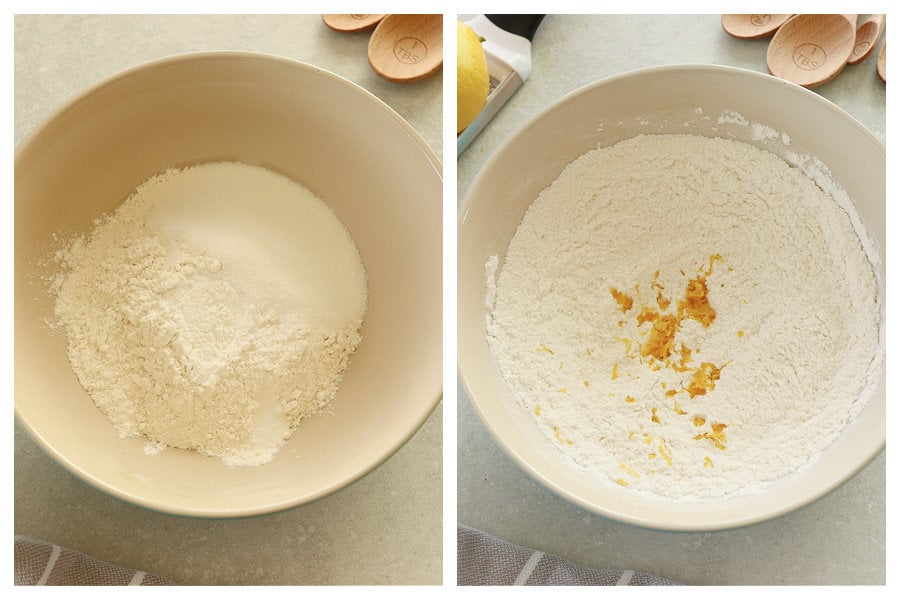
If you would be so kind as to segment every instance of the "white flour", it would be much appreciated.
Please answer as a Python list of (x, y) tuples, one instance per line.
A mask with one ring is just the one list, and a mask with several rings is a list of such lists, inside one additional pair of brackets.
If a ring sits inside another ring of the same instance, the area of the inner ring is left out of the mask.
[(98, 222), (88, 239), (78, 239), (59, 255), (64, 267), (56, 282), (56, 315), (66, 329), (70, 362), (84, 388), (122, 436), (147, 436), (147, 453), (155, 453), (167, 447), (183, 448), (220, 458), (230, 466), (250, 466), (269, 462), (304, 417), (319, 413), (333, 400), (352, 353), (361, 341), (359, 330), (367, 305), (366, 275), (354, 242), (334, 212), (306, 188), (263, 168), (236, 163), (212, 163), (181, 170), (171, 170), (142, 184), (113, 214)]
[(510, 389), (556, 448), (591, 476), (647, 494), (692, 501), (750, 493), (805, 466), (836, 438), (859, 413), (879, 372), (880, 307), (873, 263), (845, 211), (805, 175), (771, 153), (740, 142), (689, 135), (647, 135), (589, 152), (574, 161), (533, 203), (513, 237), (497, 280), (497, 256), (487, 262), (486, 332), (493, 355)]

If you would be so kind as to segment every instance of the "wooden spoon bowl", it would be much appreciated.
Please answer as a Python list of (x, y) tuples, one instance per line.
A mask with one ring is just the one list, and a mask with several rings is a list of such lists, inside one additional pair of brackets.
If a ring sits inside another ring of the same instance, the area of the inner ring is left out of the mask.
[(407, 83), (422, 80), (435, 72), (442, 66), (442, 37), (443, 19), (441, 14), (434, 15), (414, 14), (410, 15), (390, 14), (379, 23), (369, 40), (368, 53), (370, 65), (381, 76), (396, 83)]
[(781, 78), (809, 88), (820, 86), (837, 76), (847, 63), (855, 44), (856, 32), (856, 15), (827, 14), (823, 15), (799, 14), (786, 21), (776, 33), (769, 46), (767, 53), (767, 63), (770, 73)]

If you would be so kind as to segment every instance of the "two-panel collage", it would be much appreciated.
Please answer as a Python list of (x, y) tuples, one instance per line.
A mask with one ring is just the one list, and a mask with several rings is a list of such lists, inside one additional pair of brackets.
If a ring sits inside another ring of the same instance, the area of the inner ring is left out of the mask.
[(14, 305), (13, 574), (7, 586), (309, 586), (312, 594), (344, 589), (456, 596), (478, 587), (731, 586), (844, 586), (889, 587), (886, 446), (886, 12), (867, 14), (466, 13), (451, 4), (426, 14), (11, 13), (14, 114)]

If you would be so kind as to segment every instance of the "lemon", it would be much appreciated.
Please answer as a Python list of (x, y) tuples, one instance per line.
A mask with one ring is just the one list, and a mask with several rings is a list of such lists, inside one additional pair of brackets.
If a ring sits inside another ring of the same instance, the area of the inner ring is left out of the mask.
[(471, 27), (457, 20), (457, 131), (461, 132), (475, 119), (484, 106), (489, 90), (489, 78), (486, 59), (480, 39)]

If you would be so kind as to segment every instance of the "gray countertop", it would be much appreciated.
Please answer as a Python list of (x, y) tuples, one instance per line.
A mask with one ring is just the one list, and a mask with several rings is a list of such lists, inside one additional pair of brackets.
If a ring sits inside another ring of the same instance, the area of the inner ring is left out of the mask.
[[(197, 520), (163, 515), (126, 504), (96, 490), (71, 475), (43, 453), (17, 424), (14, 439), (14, 531), (18, 533), (83, 552), (102, 560), (160, 575), (181, 584), (440, 584), (442, 577), (442, 407), (438, 407), (418, 433), (382, 466), (348, 488), (306, 506), (267, 516), (237, 520)], [(311, 63), (347, 78), (382, 99), (415, 127), (440, 157), (442, 148), (442, 82), (440, 72), (424, 81), (403, 86), (380, 79), (369, 67), (366, 52), (369, 33), (335, 33), (325, 27), (318, 15), (233, 16), (229, 15), (20, 15), (15, 18), (15, 139), (16, 145), (50, 112), (75, 94), (121, 70), (156, 58), (193, 51), (232, 50), (269, 53)]]
[[(555, 554), (586, 566), (643, 570), (685, 583), (702, 585), (757, 584), (885, 584), (885, 452), (843, 486), (812, 505), (769, 522), (729, 531), (708, 533), (670, 533), (627, 526), (591, 514), (573, 506), (533, 481), (500, 450), (475, 415), (462, 390), (458, 388), (457, 521), (520, 545)], [(684, 63), (729, 65), (765, 72), (767, 40), (739, 41), (722, 32), (718, 15), (665, 16), (661, 15), (548, 15), (541, 25), (534, 40), (532, 76), (458, 160), (458, 204), (462, 200), (482, 165), (503, 140), (551, 102), (581, 86), (604, 77), (643, 67)], [(851, 114), (884, 142), (885, 138), (885, 84), (876, 76), (875, 61), (878, 48), (864, 63), (846, 68), (835, 80), (815, 90)]]

